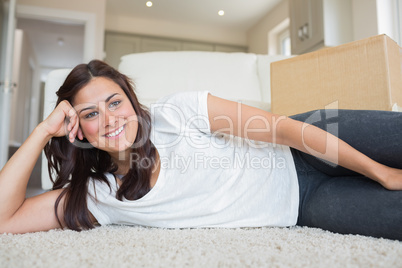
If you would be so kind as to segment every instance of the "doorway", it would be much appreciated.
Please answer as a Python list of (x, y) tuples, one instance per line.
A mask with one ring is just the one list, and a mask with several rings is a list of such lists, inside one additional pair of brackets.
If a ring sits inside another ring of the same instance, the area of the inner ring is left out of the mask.
[[(4, 165), (8, 158), (9, 146), (11, 139), (9, 139), (11, 110), (16, 106), (11, 107), (14, 98), (13, 93), (14, 89), (9, 88), (17, 83), (11, 80), (11, 70), (15, 69), (12, 65), (13, 52), (7, 53), (9, 48), (14, 48), (13, 44), (14, 38), (9, 34), (14, 32), (16, 21), (26, 19), (36, 20), (61, 25), (78, 25), (84, 29), (82, 58), (79, 63), (83, 62), (87, 62), (95, 57), (99, 53), (95, 48), (101, 47), (96, 42), (99, 32), (96, 24), (97, 18), (96, 14), (87, 12), (58, 9), (36, 6), (20, 5), (16, 5), (16, 0), (0, 0), (1, 23), (5, 23), (1, 29), (6, 29), (1, 35), (1, 44), (2, 56), (0, 60), (1, 64), (0, 91), (1, 110), (0, 129), (0, 168)], [(34, 57), (26, 57), (22, 56), (21, 58), (29, 62), (24, 64), (30, 73), (26, 81), (30, 80), (29, 84), (33, 86), (29, 89), (30, 95), (24, 103), (24, 107), (19, 107), (29, 111), (29, 127), (24, 126), (29, 131), (22, 131), (30, 133), (37, 124), (43, 118), (40, 114), (41, 108), (42, 96), (41, 92), (45, 79), (43, 74), (52, 70), (50, 69), (62, 67), (56, 64), (46, 64), (40, 65), (39, 60)], [(28, 34), (23, 35), (23, 45), (29, 38)], [(59, 44), (66, 44), (64, 38), (56, 41)], [(23, 27), (21, 21), (20, 28)], [(7, 57), (12, 59), (7, 61)], [(50, 180), (45, 177), (45, 181)], [(63, 33), (60, 29), (58, 32)], [(5, 17), (2, 19), (3, 13)]]
[[(41, 94), (41, 85), (46, 81), (47, 75), (51, 70), (66, 68), (71, 68), (83, 62), (85, 26), (83, 24), (60, 22), (50, 20), (34, 19), (18, 18), (16, 27), (18, 31), (22, 31), (21, 35), (24, 41), (22, 48), (15, 52), (15, 58), (22, 58), (14, 64), (14, 72), (17, 77), (15, 79), (21, 87), (24, 85), (26, 90), (31, 93), (30, 104), (32, 107), (30, 110), (30, 116), (27, 130), (29, 134), (42, 119), (42, 113), (43, 109), (40, 105), (43, 94)], [(23, 80), (26, 76), (24, 70), (29, 70), (28, 65), (33, 71), (33, 77), (31, 86)], [(25, 56), (19, 57), (19, 53)], [(24, 135), (24, 141), (27, 136)]]
[[(51, 18), (39, 15), (31, 16), (22, 10), (22, 16), (17, 9), (16, 36), (14, 49), (13, 78), (17, 85), (13, 93), (10, 111), (10, 123), (9, 148), (10, 156), (19, 147), (36, 126), (40, 122), (43, 120), (43, 107), (44, 85), (48, 73), (54, 69), (67, 68), (72, 68), (84, 61), (85, 34), (88, 26), (85, 20), (79, 21), (75, 19), (69, 20), (64, 18), (60, 19)], [(42, 157), (39, 157), (30, 178), (27, 193), (39, 192), (41, 188), (42, 164)]]
[[(17, 85), (13, 93), (10, 116), (10, 132), (9, 137), (10, 153), (15, 152), (36, 126), (43, 118), (43, 86), (50, 71), (57, 69), (71, 68), (83, 62), (85, 25), (83, 24), (40, 19), (20, 18), (17, 17), (14, 51), (13, 78)], [(32, 173), (28, 187), (40, 188), (41, 184), (41, 158), (39, 158)]]
[[(74, 29), (77, 31), (83, 32), (83, 37), (82, 46), (83, 50), (81, 58), (77, 64), (77, 60), (66, 67), (71, 68), (79, 63), (88, 62), (96, 57), (98, 51), (94, 48), (101, 46), (96, 43), (98, 30), (96, 23), (96, 14), (87, 12), (58, 9), (35, 6), (27, 6), (21, 5), (17, 7), (16, 14), (17, 20), (26, 19), (39, 20), (39, 21), (53, 24), (57, 24), (57, 27), (66, 28), (68, 25), (75, 28), (76, 25), (80, 30)], [(49, 73), (54, 67), (58, 68), (62, 66), (53, 63), (47, 63), (43, 65), (39, 76), (40, 84), (39, 88), (33, 89), (40, 103), (34, 103), (39, 107), (44, 99), (39, 97), (43, 95), (44, 82), (43, 73)], [(44, 160), (41, 166), (40, 163), (45, 158), (43, 154), (37, 164), (39, 172), (35, 172), (35, 177), (39, 174), (41, 174), (41, 187), (48, 190), (51, 186), (50, 178), (47, 172), (47, 164)], [(61, 47), (67, 45), (67, 39), (59, 38), (57, 36), (57, 45)], [(35, 124), (31, 124), (31, 130), (37, 125)], [(40, 118), (41, 121), (43, 117), (39, 114), (36, 118)], [(49, 25), (46, 27), (56, 27), (55, 25)], [(59, 30), (55, 32), (62, 33), (63, 31), (59, 29)], [(43, 109), (38, 108), (36, 111), (42, 111)], [(44, 47), (48, 46), (48, 43), (44, 43)]]

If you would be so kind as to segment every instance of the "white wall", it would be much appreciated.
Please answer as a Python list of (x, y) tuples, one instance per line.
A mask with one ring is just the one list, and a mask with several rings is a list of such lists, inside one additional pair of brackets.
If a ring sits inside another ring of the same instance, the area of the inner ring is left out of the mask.
[[(386, 34), (390, 37), (396, 41), (400, 41), (399, 23), (397, 19), (397, 12), (399, 12), (397, 2), (398, 1), (400, 5), (402, 2), (401, 0), (377, 0), (377, 14), (378, 34)], [(400, 13), (399, 16), (402, 16)]]
[[(400, 40), (402, 36), (402, 30), (398, 31), (398, 21), (392, 19), (396, 13), (397, 1), (402, 5), (402, 0), (351, 0), (352, 24), (350, 26), (353, 31), (353, 40), (358, 40), (372, 36), (385, 33), (396, 41)], [(268, 54), (268, 33), (287, 18), (289, 17), (289, 5), (288, 0), (283, 0), (261, 20), (248, 31), (247, 38), (247, 43), (249, 48), (249, 52), (261, 54)]]
[(153, 19), (153, 20), (141, 18), (122, 16), (107, 15), (105, 25), (106, 30), (144, 35), (173, 38), (209, 42), (245, 46), (247, 45), (247, 38), (245, 33), (231, 29), (221, 28), (216, 27), (214, 28), (201, 25), (187, 24), (180, 23), (169, 21), (159, 20)]
[(12, 99), (10, 122), (10, 143), (17, 146), (21, 144), (28, 136), (31, 131), (29, 123), (32, 115), (31, 107), (32, 100), (37, 100), (34, 95), (34, 91), (32, 89), (32, 83), (35, 79), (35, 75), (34, 70), (37, 64), (37, 61), (30, 41), (27, 35), (21, 30), (16, 30), (14, 47), (13, 76), (13, 81), (17, 82), (17, 87), (14, 88)]
[[(377, 19), (377, 6), (376, 4), (377, 0), (352, 0), (353, 18), (353, 30), (354, 40), (358, 40), (373, 36), (378, 34)], [(379, 0), (382, 1), (384, 0)]]
[(276, 6), (262, 19), (248, 31), (247, 36), (247, 41), (249, 49), (249, 52), (253, 53), (262, 54), (268, 54), (268, 35), (269, 31), (285, 20), (289, 17), (289, 5), (288, 0), (283, 0)]
[[(0, 0), (0, 43), (2, 48), (3, 44), (2, 42), (3, 40), (3, 21), (4, 13), (3, 15), (4, 11), (3, 2), (4, 1)], [(1, 53), (1, 47), (0, 49), (0, 55)], [(1, 67), (1, 63), (0, 65)]]
[[(402, 4), (402, 0), (352, 0), (353, 8), (353, 17), (354, 39), (357, 40), (380, 34), (385, 34), (387, 35), (399, 43), (402, 33), (402, 29), (399, 29), (397, 18), (397, 12), (401, 12), (397, 8), (397, 3)], [(398, 15), (402, 18), (402, 13)]]

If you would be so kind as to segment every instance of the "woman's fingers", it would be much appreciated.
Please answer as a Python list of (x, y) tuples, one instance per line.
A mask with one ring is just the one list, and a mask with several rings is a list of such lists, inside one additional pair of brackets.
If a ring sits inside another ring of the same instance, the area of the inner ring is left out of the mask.
[(79, 121), (77, 116), (75, 112), (75, 115), (73, 116), (73, 120), (71, 120), (72, 125), (73, 127), (70, 133), (70, 136), (73, 136), (71, 137), (70, 138), (70, 142), (73, 143), (76, 136), (79, 136), (77, 135), (78, 133), (79, 125)]
[(83, 140), (84, 136), (83, 137), (83, 133), (80, 127), (78, 127), (77, 135), (80, 140)]
[(75, 137), (76, 137), (79, 125), (79, 120), (76, 111), (68, 101), (65, 100), (60, 103), (52, 113), (46, 120), (48, 124), (49, 128), (49, 133), (53, 136), (58, 136), (56, 137), (64, 136), (68, 136), (69, 142), (74, 142)]
[(82, 140), (83, 136), (82, 132), (79, 127), (79, 118), (76, 111), (68, 101), (65, 100), (61, 102), (55, 109), (48, 117), (45, 121), (46, 127), (48, 132), (51, 136), (56, 137), (67, 136), (68, 140), (73, 143), (76, 137)]
[(74, 142), (75, 138), (77, 135), (78, 128), (79, 126), (79, 122), (78, 117), (75, 110), (70, 106), (70, 108), (68, 112), (68, 116), (69, 122), (67, 127), (69, 140), (72, 144)]

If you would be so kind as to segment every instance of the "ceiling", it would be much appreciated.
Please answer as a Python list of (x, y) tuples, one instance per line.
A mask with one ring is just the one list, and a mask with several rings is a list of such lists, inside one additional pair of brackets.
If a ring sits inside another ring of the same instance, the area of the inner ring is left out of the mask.
[[(106, 0), (106, 13), (112, 15), (134, 16), (141, 18), (178, 22), (197, 25), (201, 24), (205, 26), (212, 26), (226, 28), (235, 28), (238, 30), (246, 31), (254, 25), (276, 5), (282, 0), (152, 0), (153, 6), (149, 8), (146, 5), (147, 0)], [(225, 10), (225, 16), (218, 16), (218, 10)]]
[[(40, 58), (40, 66), (47, 68), (60, 68), (74, 66), (78, 60), (79, 63), (83, 59), (84, 29), (84, 25), (74, 25), (38, 20), (19, 18), (17, 22), (17, 28), (23, 29), (28, 36), (36, 55)], [(74, 53), (69, 54), (69, 51), (74, 51)], [(64, 60), (53, 60), (56, 59), (62, 59)]]
[(33, 19), (18, 18), (16, 28), (18, 29), (22, 29), (28, 40), (36, 56), (37, 61), (41, 68), (41, 80), (45, 81), (48, 74), (51, 70), (65, 68), (72, 68), (83, 61), (84, 29), (84, 25), (71, 25), (63, 23)]
[[(131, 16), (144, 19), (151, 20), (167, 21), (179, 23), (185, 23), (189, 25), (202, 25), (205, 27), (213, 27), (225, 29), (234, 29), (245, 32), (254, 25), (282, 0), (153, 0), (153, 6), (150, 8), (145, 5), (148, 0), (106, 0), (106, 16)], [(29, 19), (18, 19), (17, 26), (25, 31), (29, 37), (33, 48), (37, 56), (40, 66), (44, 68), (43, 80), (49, 70), (56, 68), (71, 68), (82, 62), (82, 53), (84, 27), (77, 25), (68, 25), (61, 23)], [(224, 10), (226, 15), (222, 16), (217, 15), (219, 10)], [(63, 46), (59, 44), (58, 39), (64, 40)]]

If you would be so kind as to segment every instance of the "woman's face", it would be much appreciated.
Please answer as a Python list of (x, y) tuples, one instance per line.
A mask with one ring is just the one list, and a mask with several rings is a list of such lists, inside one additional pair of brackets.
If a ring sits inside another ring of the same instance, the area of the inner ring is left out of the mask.
[(105, 151), (112, 155), (125, 151), (133, 144), (137, 134), (138, 126), (138, 119), (133, 107), (129, 99), (121, 88), (113, 81), (107, 78), (101, 77), (95, 77), (84, 87), (76, 94), (73, 101), (73, 105), (79, 116), (80, 129), (87, 140), (95, 147)]

